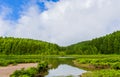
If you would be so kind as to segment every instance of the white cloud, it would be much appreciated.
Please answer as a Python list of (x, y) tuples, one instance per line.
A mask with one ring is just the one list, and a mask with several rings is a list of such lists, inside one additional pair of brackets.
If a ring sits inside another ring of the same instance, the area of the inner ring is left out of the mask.
[[(3, 35), (7, 34), (8, 31), (11, 30), (9, 25), (10, 25), (8, 21), (4, 21), (4, 20), (0, 18), (0, 36), (5, 36)], [(6, 22), (7, 22), (7, 23), (6, 24)]]
[[(22, 14), (20, 19), (19, 19), (15, 29), (13, 31), (13, 27), (11, 30), (13, 32), (9, 32), (8, 34), (9, 36), (24, 37), (30, 38), (43, 40), (52, 42), (56, 43), (60, 45), (69, 45), (73, 43), (79, 42), (85, 40), (92, 39), (92, 38), (101, 36), (114, 31), (120, 29), (120, 4), (119, 6), (120, 0), (60, 0), (59, 2), (55, 3), (49, 2), (51, 3), (46, 2), (46, 7), (50, 8), (48, 10), (41, 13), (39, 11), (38, 6), (35, 5), (35, 4), (29, 7), (27, 11)], [(5, 30), (3, 31), (0, 32), (3, 33), (1, 32), (5, 33), (7, 31)], [(5, 22), (4, 20), (3, 24)], [(9, 27), (11, 26), (6, 26)], [(9, 25), (8, 23), (7, 25)]]
[(12, 12), (13, 11), (9, 8), (4, 6), (0, 6), (0, 12), (1, 10), (0, 15), (0, 36), (4, 36), (11, 31), (14, 26), (10, 26), (14, 23), (8, 20), (5, 20), (6, 16)]

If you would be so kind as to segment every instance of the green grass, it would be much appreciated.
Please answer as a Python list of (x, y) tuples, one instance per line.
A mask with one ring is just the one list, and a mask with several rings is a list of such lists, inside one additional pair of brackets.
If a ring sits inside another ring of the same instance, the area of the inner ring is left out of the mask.
[(80, 58), (76, 60), (76, 62), (82, 64), (86, 64), (94, 66), (95, 68), (99, 68), (103, 69), (104, 68), (109, 68), (107, 67), (115, 69), (120, 69), (120, 56), (116, 55), (118, 56), (108, 56), (104, 57), (106, 56), (102, 57), (104, 56), (100, 57), (99, 56), (97, 57), (98, 56), (94, 57), (96, 56), (91, 57), (91, 56), (87, 58)]
[(82, 56), (75, 60), (74, 63), (75, 61), (77, 65), (81, 67), (83, 67), (89, 70), (90, 71), (92, 72), (89, 72), (85, 73), (81, 76), (84, 77), (120, 77), (120, 55), (84, 55), (86, 56)]
[(22, 68), (21, 70), (16, 70), (12, 75), (11, 73), (10, 77), (43, 77), (46, 73), (48, 70), (48, 63), (43, 61), (37, 64), (39, 65), (37, 67), (33, 67), (26, 69)]
[(51, 58), (60, 57), (57, 55), (51, 55), (53, 56), (49, 55), (45, 56), (47, 55), (44, 56), (40, 55), (0, 55), (0, 66), (6, 66), (10, 64), (11, 64), (15, 65), (21, 63), (34, 63), (39, 62), (45, 59), (46, 57), (46, 59)]
[[(39, 62), (45, 59), (46, 58), (47, 59), (51, 58), (60, 57), (60, 55), (0, 55), (0, 66), (6, 66), (10, 64), (17, 65), (15, 64), (22, 63), (34, 63)], [(120, 60), (120, 56), (118, 55), (65, 55), (65, 57), (69, 57), (80, 58), (78, 59), (77, 60), (78, 63), (84, 62), (86, 63), (90, 62), (87, 60), (90, 60), (92, 65), (93, 62), (95, 65), (98, 60), (103, 62), (103, 60), (104, 62), (105, 60), (104, 65), (106, 61), (108, 64), (109, 64), (108, 60), (109, 58), (109, 61), (113, 62), (111, 63), (119, 62)], [(107, 60), (104, 59), (108, 58)], [(92, 60), (94, 61), (91, 61)]]
[(84, 77), (120, 77), (120, 70), (110, 69), (101, 69), (103, 70), (98, 70), (90, 72), (85, 73), (81, 76)]

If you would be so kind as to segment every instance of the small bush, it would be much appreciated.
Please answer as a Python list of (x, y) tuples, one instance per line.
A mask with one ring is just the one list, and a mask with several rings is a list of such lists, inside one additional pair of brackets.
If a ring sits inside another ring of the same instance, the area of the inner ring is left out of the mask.
[(43, 61), (39, 63), (37, 67), (39, 73), (42, 72), (46, 72), (48, 69), (48, 63), (44, 61)]

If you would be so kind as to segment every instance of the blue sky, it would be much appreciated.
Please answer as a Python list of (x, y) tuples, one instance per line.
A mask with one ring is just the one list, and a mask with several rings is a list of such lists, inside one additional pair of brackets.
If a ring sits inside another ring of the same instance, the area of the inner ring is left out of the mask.
[[(46, 9), (43, 1), (45, 1), (45, 0), (42, 1), (38, 0), (0, 0), (0, 12), (2, 12), (2, 8), (1, 7), (3, 6), (11, 9), (12, 12), (8, 13), (5, 18), (6, 19), (8, 19), (16, 21), (18, 18), (19, 20), (20, 14), (24, 9), (23, 6), (26, 6), (31, 4), (31, 2), (35, 1), (35, 2), (39, 7), (40, 10), (43, 11), (47, 9), (47, 7)], [(51, 2), (50, 1), (54, 2), (58, 2), (60, 0), (47, 0), (47, 1)]]
[(76, 43), (82, 41), (88, 40), (108, 34), (118, 30), (120, 30), (120, 0), (0, 0), (0, 36), (20, 37), (21, 38), (28, 38), (46, 41), (59, 44), (60, 45), (64, 46)]

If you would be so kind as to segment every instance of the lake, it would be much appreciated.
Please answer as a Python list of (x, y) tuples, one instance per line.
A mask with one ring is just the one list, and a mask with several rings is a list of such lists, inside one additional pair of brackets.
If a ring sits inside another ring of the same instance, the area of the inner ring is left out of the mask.
[(72, 61), (76, 59), (72, 57), (59, 57), (57, 58), (45, 58), (46, 61), (50, 64), (51, 64), (52, 68), (48, 70), (48, 72), (46, 76), (44, 77), (80, 77), (81, 74), (86, 72), (86, 71), (75, 66)]

